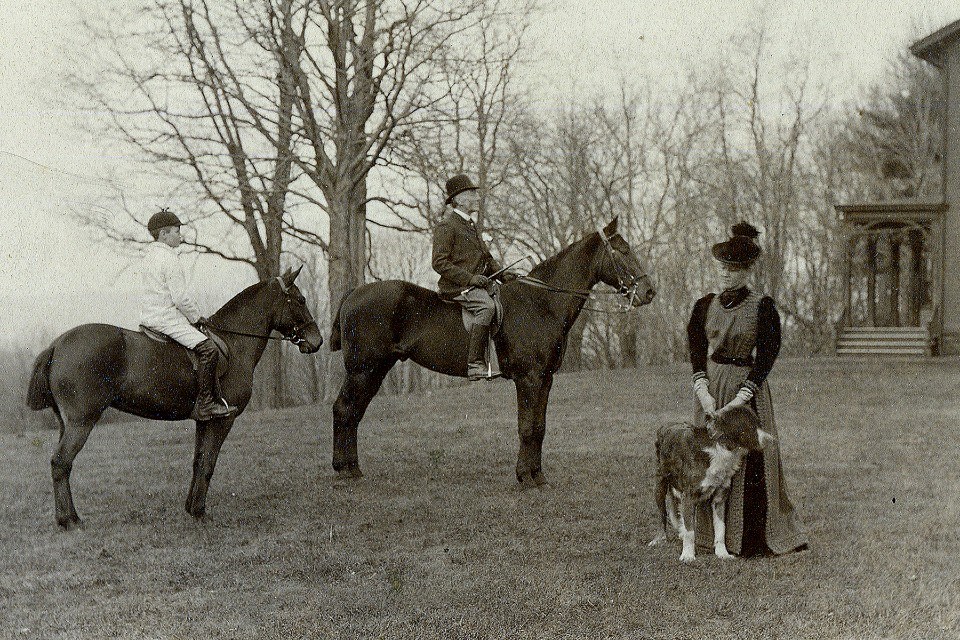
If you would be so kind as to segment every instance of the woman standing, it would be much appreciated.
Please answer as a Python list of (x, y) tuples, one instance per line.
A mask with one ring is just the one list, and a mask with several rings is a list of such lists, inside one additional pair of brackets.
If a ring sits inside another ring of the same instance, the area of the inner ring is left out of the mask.
[[(696, 422), (701, 425), (706, 417), (727, 407), (748, 405), (757, 411), (764, 430), (777, 435), (767, 378), (779, 352), (781, 341), (781, 322), (772, 298), (753, 291), (747, 286), (753, 264), (762, 252), (754, 239), (760, 234), (752, 225), (742, 222), (733, 226), (731, 238), (712, 247), (713, 256), (722, 264), (722, 293), (709, 293), (695, 303), (688, 326), (688, 337), (696, 398)], [(777, 442), (767, 444), (763, 452), (751, 452), (733, 479), (726, 512), (726, 545), (732, 553), (742, 556), (787, 553), (807, 546), (806, 535), (797, 527), (793, 505), (787, 495)], [(713, 546), (712, 519), (708, 502), (698, 511), (696, 525), (697, 545), (709, 549)]]

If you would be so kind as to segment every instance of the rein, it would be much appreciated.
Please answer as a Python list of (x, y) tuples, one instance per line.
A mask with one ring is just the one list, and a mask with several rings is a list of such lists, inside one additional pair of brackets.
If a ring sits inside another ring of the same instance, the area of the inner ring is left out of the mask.
[[(536, 278), (529, 276), (519, 276), (516, 281), (529, 286), (546, 290), (551, 292), (569, 295), (579, 298), (585, 301), (596, 295), (619, 296), (624, 295), (618, 291), (596, 291), (590, 290), (568, 289), (554, 286)], [(584, 305), (582, 309), (589, 311), (608, 314), (615, 314), (628, 313), (634, 309), (629, 303), (618, 305), (618, 309), (612, 310)]]
[[(296, 336), (280, 336), (257, 334), (225, 329), (208, 322), (202, 324), (215, 332), (247, 337), (271, 340), (287, 341), (296, 344), (303, 339)], [(297, 332), (305, 327), (310, 323), (305, 323), (296, 327), (292, 331)]]
[[(571, 289), (552, 285), (532, 276), (527, 275), (518, 277), (518, 281), (524, 284), (552, 292), (574, 296), (585, 301), (596, 295), (622, 296), (627, 298), (627, 303), (614, 311), (594, 307), (584, 306), (583, 309), (607, 314), (626, 313), (632, 310), (632, 303), (636, 296), (639, 283), (644, 276), (630, 276), (621, 263), (617, 258), (617, 253), (606, 234), (601, 231), (600, 235), (604, 243), (607, 254), (616, 270), (620, 288), (616, 291), (595, 291), (591, 289)], [(625, 271), (629, 277), (625, 279), (624, 275)]]
[[(297, 325), (290, 331), (290, 335), (273, 336), (269, 334), (265, 335), (227, 329), (214, 325), (208, 319), (203, 325), (217, 332), (247, 337), (270, 340), (287, 341), (298, 346), (305, 341), (302, 335), (302, 330), (311, 324), (312, 320)], [(285, 306), (292, 301), (289, 295), (289, 288), (284, 285), (282, 278), (276, 278), (280, 283), (281, 288), (286, 295), (283, 304)]]

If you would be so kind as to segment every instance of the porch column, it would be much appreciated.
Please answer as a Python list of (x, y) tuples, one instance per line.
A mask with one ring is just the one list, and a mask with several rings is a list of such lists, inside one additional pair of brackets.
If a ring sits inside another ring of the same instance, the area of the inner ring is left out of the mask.
[(889, 245), (890, 262), (889, 271), (890, 289), (889, 294), (887, 326), (900, 327), (900, 301), (901, 241), (902, 235), (898, 232), (891, 232), (887, 237)]
[(872, 234), (866, 236), (867, 268), (867, 294), (866, 325), (872, 327), (877, 326), (876, 301), (877, 250), (877, 237)]
[(920, 310), (923, 304), (925, 292), (926, 268), (926, 261), (924, 253), (924, 240), (923, 233), (918, 230), (910, 230), (908, 241), (911, 250), (908, 321), (911, 326), (920, 326)]

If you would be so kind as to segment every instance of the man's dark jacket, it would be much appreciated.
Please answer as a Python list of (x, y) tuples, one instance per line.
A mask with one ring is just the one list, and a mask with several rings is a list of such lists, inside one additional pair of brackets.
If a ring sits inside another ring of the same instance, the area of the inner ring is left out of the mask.
[(501, 269), (500, 265), (492, 256), (474, 224), (455, 212), (450, 212), (434, 227), (432, 262), (433, 269), (440, 274), (439, 289), (441, 296), (449, 298), (455, 297), (470, 286), (470, 279), (475, 275), (489, 275)]

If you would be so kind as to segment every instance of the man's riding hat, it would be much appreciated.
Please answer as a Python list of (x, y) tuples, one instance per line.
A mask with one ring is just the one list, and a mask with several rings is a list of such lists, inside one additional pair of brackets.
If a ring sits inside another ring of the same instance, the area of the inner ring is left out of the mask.
[(456, 196), (465, 191), (479, 189), (466, 174), (459, 174), (449, 179), (446, 183), (447, 198), (445, 203), (449, 205)]
[(177, 216), (166, 208), (152, 215), (147, 224), (148, 231), (155, 237), (162, 228), (173, 226), (182, 226), (183, 224)]
[(753, 240), (758, 237), (760, 232), (749, 223), (742, 221), (731, 228), (732, 237), (725, 241), (713, 245), (712, 250), (713, 256), (722, 263), (733, 266), (748, 267), (758, 258), (762, 251), (759, 245)]

